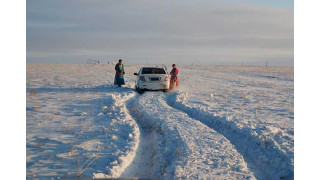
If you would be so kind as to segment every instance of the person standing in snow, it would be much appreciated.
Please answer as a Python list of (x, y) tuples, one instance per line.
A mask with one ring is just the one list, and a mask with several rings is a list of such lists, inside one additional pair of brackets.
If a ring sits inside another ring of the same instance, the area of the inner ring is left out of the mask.
[(119, 59), (119, 63), (116, 64), (115, 69), (116, 72), (114, 81), (114, 85), (118, 85), (118, 87), (120, 87), (125, 84), (124, 80), (124, 76), (125, 72), (124, 69), (124, 64), (123, 66), (122, 61), (123, 60)]
[(169, 89), (171, 90), (177, 87), (178, 87), (178, 69), (177, 69), (175, 64), (173, 64), (172, 67), (173, 68), (170, 73), (171, 77), (170, 81), (170, 85)]

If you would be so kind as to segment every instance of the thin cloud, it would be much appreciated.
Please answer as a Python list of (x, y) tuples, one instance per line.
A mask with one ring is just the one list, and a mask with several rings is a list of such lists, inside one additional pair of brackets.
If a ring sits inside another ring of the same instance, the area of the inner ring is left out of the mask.
[(269, 61), (280, 64), (293, 65), (293, 10), (275, 7), (264, 6), (246, 3), (234, 2), (221, 3), (221, 1), (203, 1), (199, 2), (189, 1), (154, 1), (150, 0), (126, 1), (34, 1), (27, 1), (27, 62), (46, 62), (83, 63), (88, 58), (111, 59), (126, 58), (126, 62), (133, 63), (143, 63), (147, 61), (153, 63), (178, 61), (185, 64), (193, 62), (206, 63), (240, 64), (244, 62)]

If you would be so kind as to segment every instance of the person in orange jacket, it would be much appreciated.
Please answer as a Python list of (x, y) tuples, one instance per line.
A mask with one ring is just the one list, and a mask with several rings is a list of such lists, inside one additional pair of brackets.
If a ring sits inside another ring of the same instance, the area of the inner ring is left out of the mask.
[(178, 69), (177, 69), (175, 64), (173, 64), (172, 67), (173, 68), (170, 73), (171, 77), (170, 81), (170, 85), (169, 89), (171, 90), (177, 87), (178, 87)]

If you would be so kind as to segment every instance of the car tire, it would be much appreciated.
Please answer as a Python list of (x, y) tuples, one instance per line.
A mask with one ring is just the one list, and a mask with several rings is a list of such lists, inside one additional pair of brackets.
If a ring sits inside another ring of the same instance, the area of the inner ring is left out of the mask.
[(141, 94), (145, 91), (143, 89), (137, 88), (136, 89), (138, 93), (139, 94)]

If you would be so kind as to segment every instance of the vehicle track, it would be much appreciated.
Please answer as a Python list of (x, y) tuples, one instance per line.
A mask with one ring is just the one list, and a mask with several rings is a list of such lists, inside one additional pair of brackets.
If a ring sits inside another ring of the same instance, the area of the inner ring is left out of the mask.
[[(173, 108), (183, 112), (192, 118), (206, 125), (221, 134), (229, 140), (243, 157), (248, 165), (248, 167), (254, 174), (257, 179), (293, 179), (293, 170), (293, 166), (291, 166), (290, 159), (281, 151), (274, 146), (268, 149), (269, 153), (262, 153), (266, 150), (261, 149), (260, 144), (267, 143), (262, 141), (257, 137), (249, 136), (241, 129), (237, 129), (234, 123), (220, 117), (216, 117), (209, 113), (198, 111), (196, 108), (188, 107), (181, 103), (176, 101), (178, 93), (173, 94), (168, 94), (166, 99), (166, 103)], [(283, 159), (282, 164), (277, 164), (273, 166), (275, 167), (270, 167), (270, 163), (275, 153), (278, 159), (279, 158)], [(284, 164), (288, 166), (292, 172), (289, 174), (280, 174), (279, 170)], [(264, 158), (270, 158), (267, 160)]]
[[(134, 174), (137, 170), (135, 177), (142, 178), (197, 178), (206, 177), (225, 178), (229, 179), (236, 178), (254, 179), (253, 173), (247, 170), (247, 166), (243, 158), (226, 138), (221, 135), (200, 122), (189, 117), (187, 114), (168, 105), (165, 100), (165, 94), (160, 94), (153, 92), (147, 92), (128, 103), (128, 108), (132, 116), (136, 121), (141, 130), (147, 133), (153, 132), (154, 136), (153, 144), (149, 143), (142, 144), (143, 139), (141, 139), (141, 147), (150, 145), (153, 150), (153, 154), (152, 158), (141, 157), (143, 150), (139, 156), (138, 152), (134, 161), (137, 165), (132, 166), (142, 166), (142, 168), (135, 168), (126, 170), (122, 177), (133, 177), (126, 174)], [(152, 161), (146, 166), (149, 168), (143, 168), (143, 164), (147, 161)], [(145, 139), (146, 140), (148, 136), (144, 135)], [(147, 171), (147, 175), (143, 173)], [(151, 154), (149, 149), (148, 154)]]
[(132, 162), (131, 163), (120, 176), (120, 178), (148, 178), (153, 176), (154, 172), (154, 157), (156, 153), (155, 143), (156, 139), (155, 133), (153, 129), (147, 126), (145, 126), (141, 119), (142, 118), (140, 114), (138, 112), (136, 108), (135, 104), (140, 95), (136, 95), (127, 101), (126, 106), (132, 118), (135, 120), (139, 127), (140, 132), (140, 136), (138, 149), (134, 158)]

